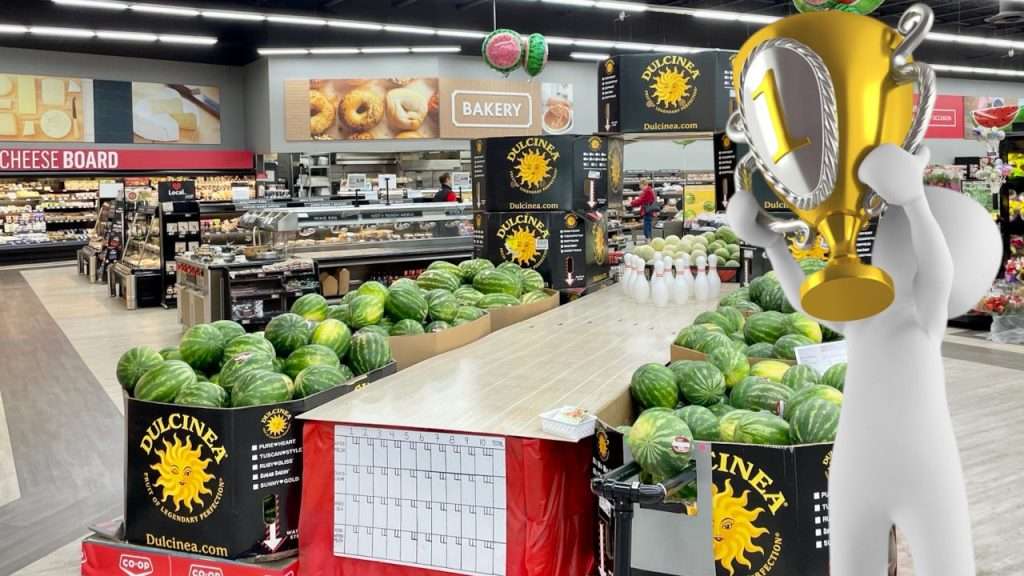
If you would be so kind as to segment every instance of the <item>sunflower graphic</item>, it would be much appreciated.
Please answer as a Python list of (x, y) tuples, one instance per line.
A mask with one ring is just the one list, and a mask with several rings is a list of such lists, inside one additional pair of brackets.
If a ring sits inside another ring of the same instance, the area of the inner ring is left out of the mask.
[(520, 159), (519, 164), (515, 166), (517, 179), (522, 186), (532, 189), (538, 189), (549, 175), (551, 167), (547, 159), (543, 154), (531, 150), (523, 154)]
[(603, 265), (607, 256), (607, 232), (603, 223), (598, 223), (594, 225), (593, 234), (594, 259), (597, 265)]
[(650, 88), (659, 105), (669, 107), (679, 107), (683, 99), (687, 94), (690, 87), (689, 81), (683, 74), (680, 68), (674, 67), (667, 67), (661, 71)]
[(505, 247), (510, 256), (512, 261), (522, 266), (532, 264), (533, 260), (538, 256), (539, 252), (536, 238), (528, 229), (520, 227), (513, 230), (505, 242)]
[(158, 463), (149, 467), (160, 475), (154, 484), (162, 489), (161, 501), (171, 500), (177, 513), (183, 505), (191, 514), (194, 506), (201, 507), (204, 503), (201, 495), (213, 494), (206, 484), (215, 477), (206, 471), (211, 460), (202, 458), (199, 445), (193, 447), (189, 436), (183, 444), (175, 434), (171, 443), (163, 439), (164, 449), (155, 451), (160, 458)]
[(766, 533), (767, 529), (756, 526), (755, 521), (764, 510), (759, 507), (752, 510), (747, 509), (749, 491), (745, 491), (738, 497), (734, 495), (730, 480), (726, 480), (724, 490), (720, 491), (717, 486), (713, 486), (712, 516), (713, 528), (713, 544), (715, 560), (725, 568), (731, 576), (735, 572), (734, 563), (744, 566), (750, 569), (752, 565), (745, 555), (750, 553), (764, 553), (764, 549), (753, 542)]

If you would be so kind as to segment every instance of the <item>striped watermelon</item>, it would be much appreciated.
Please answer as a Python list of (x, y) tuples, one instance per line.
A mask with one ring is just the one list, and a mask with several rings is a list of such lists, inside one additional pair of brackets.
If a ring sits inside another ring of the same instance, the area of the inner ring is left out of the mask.
[(786, 334), (778, 339), (774, 345), (774, 352), (776, 357), (781, 359), (796, 360), (796, 348), (815, 344), (811, 339), (799, 334)]
[(777, 360), (764, 360), (754, 364), (751, 368), (750, 374), (753, 376), (760, 376), (781, 383), (783, 377), (786, 371), (790, 368), (790, 364)]
[(798, 390), (808, 386), (818, 384), (820, 377), (816, 371), (811, 367), (807, 365), (794, 365), (787, 369), (781, 380), (782, 383), (794, 390)]
[(846, 372), (847, 368), (847, 363), (843, 362), (834, 365), (827, 369), (820, 379), (820, 383), (824, 385), (830, 386), (840, 391), (844, 390)]
[(229, 391), (238, 385), (250, 372), (266, 370), (274, 371), (273, 357), (261, 351), (252, 351), (248, 352), (242, 352), (234, 356), (223, 365), (219, 384)]
[(211, 323), (211, 325), (219, 330), (225, 343), (226, 343), (239, 336), (247, 334), (242, 325), (236, 322), (229, 320), (218, 320)]
[(739, 421), (744, 417), (753, 413), (752, 411), (741, 409), (735, 409), (719, 416), (719, 436), (721, 441), (730, 442), (735, 442), (735, 434)]
[(348, 324), (353, 328), (358, 329), (370, 325), (378, 324), (384, 315), (384, 302), (375, 296), (369, 295), (359, 295), (352, 299), (349, 304)]
[(442, 321), (448, 323), (454, 321), (459, 307), (459, 302), (452, 294), (446, 294), (445, 295), (434, 299), (429, 303), (429, 316), (432, 321)]
[(182, 360), (179, 348), (177, 347), (167, 347), (160, 350), (159, 353), (164, 360)]
[(468, 283), (472, 283), (477, 273), (484, 270), (491, 270), (495, 268), (492, 262), (486, 259), (474, 258), (476, 259), (467, 260), (459, 263), (459, 267), (462, 271), (462, 280)]
[(398, 336), (422, 334), (424, 333), (424, 326), (419, 322), (412, 319), (405, 319), (399, 321), (393, 325), (389, 332), (389, 335), (394, 336)]
[(789, 326), (786, 316), (779, 312), (771, 311), (767, 311), (758, 314), (754, 314), (747, 318), (744, 328), (744, 334), (748, 343), (752, 344), (762, 342), (772, 344), (782, 336), (786, 334)]
[(748, 358), (758, 358), (767, 359), (774, 358), (774, 347), (772, 343), (760, 342), (758, 343), (752, 344), (746, 347), (745, 352)]
[(195, 372), (187, 363), (177, 360), (167, 360), (152, 368), (141, 376), (136, 383), (134, 389), (134, 397), (140, 400), (166, 403), (172, 401), (184, 386), (195, 383), (197, 379)]
[(385, 305), (385, 312), (395, 320), (411, 319), (421, 323), (426, 319), (428, 311), (428, 301), (419, 288), (403, 286), (397, 289), (392, 289)]
[(228, 342), (224, 349), (222, 357), (222, 365), (238, 354), (245, 352), (262, 352), (272, 357), (276, 355), (274, 347), (266, 338), (252, 334), (244, 334), (233, 339)]
[(716, 367), (723, 374), (726, 387), (731, 388), (749, 375), (750, 367), (746, 354), (740, 350), (734, 347), (720, 346), (712, 350), (707, 356), (707, 361)]
[(311, 344), (324, 346), (332, 350), (339, 358), (344, 356), (347, 351), (350, 344), (351, 336), (351, 331), (345, 323), (334, 319), (326, 319), (317, 326), (314, 330), (310, 339)]
[(274, 317), (268, 324), (265, 331), (266, 338), (275, 348), (277, 356), (286, 357), (292, 352), (302, 346), (307, 344), (311, 335), (311, 330), (303, 317), (292, 313), (286, 313)]
[(477, 306), (485, 310), (490, 309), (511, 306), (516, 306), (520, 304), (520, 300), (511, 295), (503, 293), (486, 294), (482, 299), (478, 301)]
[(630, 389), (633, 398), (644, 408), (662, 407), (667, 408), (673, 408), (678, 404), (679, 389), (675, 375), (672, 370), (660, 364), (654, 363), (647, 363), (635, 370), (631, 378)]
[(674, 345), (692, 349), (695, 349), (696, 344), (699, 337), (707, 332), (707, 329), (702, 326), (692, 325), (683, 328), (678, 332), (674, 341)]
[(838, 406), (842, 405), (843, 397), (843, 393), (829, 386), (817, 384), (813, 384), (804, 387), (794, 392), (785, 406), (784, 413), (785, 418), (792, 421), (792, 417), (796, 409), (803, 403), (813, 398), (818, 398), (830, 401), (834, 403)]
[(701, 313), (694, 319), (693, 324), (695, 325), (708, 324), (713, 324), (721, 328), (723, 332), (728, 333), (735, 331), (736, 329), (730, 321), (717, 311), (706, 311)]
[(225, 344), (220, 331), (210, 324), (197, 324), (186, 331), (179, 344), (182, 359), (195, 369), (201, 371), (205, 371), (216, 368), (220, 362)]
[(460, 303), (465, 305), (476, 306), (480, 299), (484, 297), (483, 293), (468, 285), (464, 285), (459, 288), (453, 293)]
[(537, 290), (534, 290), (527, 292), (522, 296), (521, 301), (523, 305), (548, 300), (552, 295), (541, 289)]
[(827, 264), (827, 260), (825, 260), (814, 258), (805, 258), (798, 261), (799, 266), (803, 271), (806, 276), (825, 268)]
[(346, 305), (350, 303), (352, 299), (359, 295), (358, 292), (353, 290), (345, 293), (342, 297), (340, 303), (342, 305)]
[(482, 271), (475, 276), (473, 283), (474, 288), (487, 295), (499, 293), (506, 294), (518, 299), (522, 290), (521, 279), (518, 274), (514, 275), (508, 272), (495, 269), (497, 270), (486, 270)]
[(813, 343), (821, 343), (823, 340), (823, 334), (821, 325), (806, 315), (796, 312), (787, 315), (787, 333), (801, 335), (807, 338)]
[(388, 286), (389, 290), (399, 289), (408, 287), (412, 288), (419, 289), (419, 286), (414, 279), (407, 277), (397, 279)]
[(356, 291), (359, 296), (370, 296), (378, 299), (383, 305), (388, 299), (390, 294), (389, 289), (379, 282), (375, 281), (367, 281), (362, 283)]
[(720, 402), (720, 403), (709, 406), (706, 408), (710, 411), (718, 418), (720, 418), (726, 414), (735, 410), (737, 410), (736, 408), (726, 402)]
[(770, 445), (781, 446), (790, 444), (791, 440), (790, 424), (776, 415), (765, 412), (757, 412), (742, 415), (738, 420), (733, 435), (733, 441), (745, 444)]
[(236, 407), (254, 406), (280, 403), (291, 399), (294, 392), (294, 383), (287, 375), (269, 371), (255, 371), (247, 375), (231, 392), (231, 406)]
[(291, 313), (301, 316), (306, 320), (321, 321), (327, 317), (327, 311), (328, 305), (326, 299), (319, 294), (313, 293), (301, 296), (293, 303), (290, 310)]
[(284, 374), (284, 367), (285, 359), (275, 355), (272, 359), (272, 371)]
[(198, 381), (183, 386), (174, 398), (173, 403), (179, 405), (196, 406), (218, 408), (226, 406), (228, 398), (227, 391), (217, 384), (206, 381)]
[(322, 365), (314, 365), (306, 368), (299, 373), (294, 380), (295, 390), (294, 397), (303, 398), (342, 384), (350, 380), (354, 377), (351, 370), (346, 365), (339, 365), (338, 367)]
[(724, 320), (728, 325), (728, 327), (724, 326), (723, 327), (728, 333), (740, 332), (741, 334), (747, 317), (737, 308), (728, 306), (723, 307), (719, 306), (717, 312)]
[(427, 290), (442, 288), (454, 292), (461, 285), (461, 277), (447, 271), (434, 269), (436, 270), (426, 270), (418, 277), (416, 281), (420, 288)]
[(842, 340), (844, 339), (843, 335), (837, 332), (836, 332), (824, 325), (821, 325), (822, 337), (824, 342), (830, 342)]
[(382, 336), (390, 336), (390, 328), (379, 324), (376, 325), (372, 325), (366, 326), (356, 331), (356, 334), (361, 333), (373, 333), (378, 334)]
[(684, 421), (668, 410), (649, 410), (642, 413), (628, 430), (624, 438), (634, 459), (644, 471), (658, 478), (667, 478), (677, 475), (686, 468), (690, 461), (690, 442), (694, 436)]
[(208, 380), (212, 383), (219, 384), (220, 379), (222, 375), (218, 372), (217, 374), (211, 375)]
[(427, 270), (440, 270), (448, 272), (457, 277), (461, 282), (463, 279), (463, 269), (458, 265), (447, 261), (439, 260), (440, 261), (435, 261), (428, 265)]
[(347, 363), (356, 374), (363, 374), (386, 365), (393, 360), (388, 337), (383, 336), (379, 334), (366, 332), (368, 333), (358, 333), (353, 336), (351, 345), (349, 350)]
[(338, 367), (340, 363), (339, 358), (331, 348), (316, 344), (311, 344), (299, 348), (290, 354), (286, 360), (284, 366), (284, 371), (289, 377), (293, 379), (304, 369), (313, 365), (324, 365)]
[(456, 320), (473, 321), (485, 315), (487, 311), (473, 306), (460, 306), (457, 311), (456, 316)]
[(676, 381), (679, 391), (688, 403), (706, 406), (712, 405), (722, 401), (725, 395), (726, 385), (724, 377), (719, 369), (709, 362), (703, 361), (696, 361), (685, 365), (676, 371), (669, 370), (670, 373), (678, 374)]
[(784, 407), (784, 403), (788, 401), (794, 391), (781, 383), (755, 376), (745, 379), (734, 388), (730, 396), (730, 402), (734, 407), (755, 411), (766, 411), (774, 413), (780, 412)]
[(748, 301), (737, 301), (732, 307), (736, 309), (746, 318), (751, 316), (754, 314), (762, 312), (764, 310), (758, 304)]
[(541, 290), (546, 286), (542, 275), (534, 269), (524, 268), (519, 270), (522, 280), (522, 291), (526, 293), (537, 290)]
[(161, 354), (148, 347), (141, 346), (132, 348), (122, 354), (117, 364), (116, 375), (118, 381), (125, 390), (131, 393), (139, 379), (148, 371), (163, 363), (164, 359)]
[(748, 286), (748, 299), (751, 301), (761, 305), (763, 292), (776, 280), (773, 276), (766, 274), (753, 279)]
[(783, 311), (787, 303), (786, 297), (783, 289), (777, 281), (766, 286), (762, 292), (758, 303), (764, 310), (771, 311)]
[(438, 288), (422, 292), (429, 306), (432, 301), (438, 298), (442, 298), (455, 295), (453, 292), (442, 288)]
[(704, 406), (690, 405), (675, 410), (675, 414), (685, 422), (697, 440), (712, 441), (719, 439), (719, 419), (713, 412)]
[(698, 338), (695, 349), (705, 354), (709, 354), (714, 350), (722, 347), (727, 348), (734, 349), (735, 345), (731, 337), (724, 333), (718, 332), (709, 332)]
[(425, 332), (431, 333), (440, 332), (451, 328), (452, 326), (450, 323), (442, 320), (436, 320), (427, 324), (424, 328)]
[(731, 292), (720, 298), (719, 303), (719, 307), (735, 307), (738, 302), (750, 301), (750, 288), (748, 286), (739, 288)]
[(348, 319), (348, 304), (340, 304), (338, 305), (334, 305), (328, 306), (327, 317), (329, 319), (335, 319), (347, 323)]
[(835, 440), (841, 411), (841, 407), (832, 401), (822, 398), (810, 398), (800, 404), (792, 413), (791, 422), (794, 438), (797, 442), (806, 444), (831, 442)]

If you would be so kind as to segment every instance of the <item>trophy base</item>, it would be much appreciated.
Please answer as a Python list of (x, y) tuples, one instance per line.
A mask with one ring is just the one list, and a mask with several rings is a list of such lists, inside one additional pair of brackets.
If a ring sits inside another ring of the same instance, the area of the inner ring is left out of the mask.
[(814, 273), (807, 277), (801, 287), (801, 306), (806, 313), (826, 321), (841, 322), (855, 321), (870, 317), (884, 310), (893, 302), (895, 294), (892, 280), (886, 272), (879, 268), (862, 263), (858, 258), (854, 257), (837, 261), (832, 261), (823, 269)]

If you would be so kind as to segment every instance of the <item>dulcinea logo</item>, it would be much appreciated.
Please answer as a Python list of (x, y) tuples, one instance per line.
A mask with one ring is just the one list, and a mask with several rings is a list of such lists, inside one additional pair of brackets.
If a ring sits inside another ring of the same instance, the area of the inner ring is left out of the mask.
[(697, 88), (693, 83), (701, 74), (700, 70), (692, 60), (680, 55), (667, 55), (653, 60), (647, 66), (641, 75), (645, 88), (644, 94), (646, 106), (664, 114), (672, 114), (688, 108), (693, 102), (697, 95)]
[(622, 182), (622, 156), (623, 150), (621, 144), (613, 140), (609, 144), (609, 174), (610, 188), (617, 191), (621, 188)]
[(600, 266), (604, 264), (608, 254), (607, 243), (607, 228), (603, 219), (594, 223), (592, 234), (593, 253), (595, 263)]
[(262, 430), (267, 437), (273, 439), (278, 439), (287, 434), (290, 429), (292, 417), (290, 412), (281, 408), (276, 408), (267, 412), (262, 416), (261, 421)]
[(544, 261), (547, 254), (550, 231), (544, 221), (529, 213), (522, 213), (513, 216), (502, 222), (496, 233), (497, 238), (502, 241), (501, 254), (502, 260), (513, 262), (521, 266), (534, 268)]
[(605, 73), (610, 76), (615, 70), (615, 63), (613, 59), (609, 59), (605, 61), (604, 65)]
[(153, 504), (168, 518), (184, 524), (196, 523), (206, 519), (219, 505), (224, 493), (224, 480), (215, 474), (222, 461), (228, 457), (227, 451), (220, 443), (217, 433), (200, 419), (185, 413), (173, 413), (154, 420), (147, 429), (140, 443), (139, 449), (150, 458), (151, 464), (148, 471), (143, 472), (143, 481)]
[(773, 532), (762, 526), (782, 508), (788, 505), (783, 493), (772, 489), (774, 481), (763, 469), (735, 454), (715, 452), (712, 467), (717, 476), (726, 476), (721, 488), (717, 483), (712, 486), (713, 547), (715, 560), (730, 576), (735, 574), (737, 566), (746, 567), (744, 574), (766, 575), (771, 573), (782, 551), (783, 541), (781, 533)]
[(509, 174), (512, 187), (526, 194), (538, 194), (546, 191), (557, 177), (557, 169), (556, 164), (560, 154), (554, 144), (542, 137), (529, 137), (517, 142), (508, 153), (506, 159), (511, 168)]
[(589, 138), (588, 144), (591, 150), (595, 151), (599, 150), (602, 144), (602, 138), (595, 136)]
[(598, 454), (599, 458), (602, 462), (607, 461), (610, 454), (610, 442), (607, 434), (604, 429), (599, 427), (595, 433), (597, 444)]

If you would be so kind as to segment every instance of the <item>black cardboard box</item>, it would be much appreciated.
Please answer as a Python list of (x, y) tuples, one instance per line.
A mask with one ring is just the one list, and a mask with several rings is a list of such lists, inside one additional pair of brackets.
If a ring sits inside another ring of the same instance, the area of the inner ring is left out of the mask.
[[(475, 209), (487, 211), (583, 211), (602, 210), (607, 207), (609, 195), (609, 137), (593, 135), (587, 136), (563, 135), (479, 139), (472, 142), (473, 203)], [(621, 196), (622, 142), (614, 144), (618, 189)]]
[(183, 406), (125, 398), (126, 451), (125, 464), (125, 538), (128, 543), (230, 559), (272, 554), (297, 548), (302, 465), (302, 426), (294, 417), (396, 371), (392, 364), (310, 397), (277, 404), (240, 408), (210, 408)]
[(539, 271), (549, 286), (557, 290), (585, 287), (607, 279), (609, 274), (607, 235), (607, 221), (602, 212), (550, 212), (479, 212), (474, 215), (474, 246), (476, 256), (497, 263), (509, 261)]

